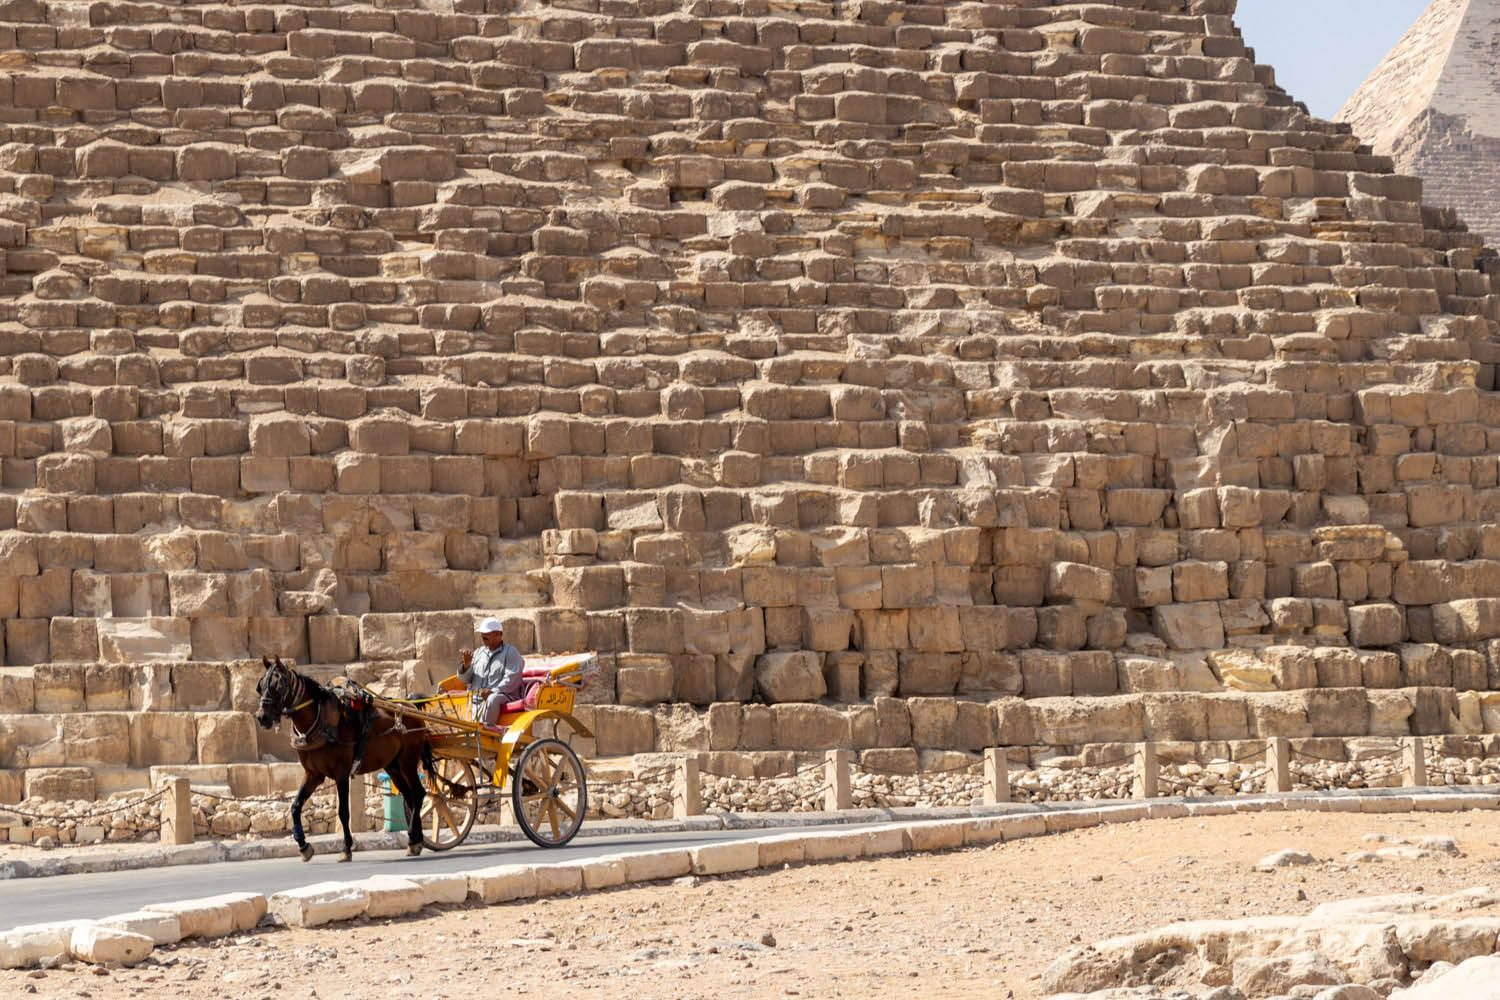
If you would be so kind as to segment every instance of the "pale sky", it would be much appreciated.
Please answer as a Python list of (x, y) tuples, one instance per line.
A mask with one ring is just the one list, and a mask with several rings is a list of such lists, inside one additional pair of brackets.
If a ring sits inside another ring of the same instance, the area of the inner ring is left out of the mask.
[(1331, 119), (1428, 5), (1428, 0), (1240, 0), (1235, 18), (1249, 44), (1255, 48), (1257, 62), (1275, 67), (1278, 84), (1296, 99), (1305, 102), (1315, 115)]

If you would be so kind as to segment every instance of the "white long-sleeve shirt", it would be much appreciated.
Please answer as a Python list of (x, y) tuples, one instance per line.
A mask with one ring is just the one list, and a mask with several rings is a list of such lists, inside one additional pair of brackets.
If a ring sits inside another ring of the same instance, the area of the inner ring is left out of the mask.
[(507, 702), (520, 696), (524, 658), (514, 646), (503, 642), (492, 651), (483, 645), (474, 650), (469, 667), (459, 672), (457, 677), (472, 688), (487, 688), (503, 696)]

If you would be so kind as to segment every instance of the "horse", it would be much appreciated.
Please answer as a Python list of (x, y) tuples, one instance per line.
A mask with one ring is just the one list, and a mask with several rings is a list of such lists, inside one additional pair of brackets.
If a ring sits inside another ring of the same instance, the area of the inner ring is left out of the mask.
[[(301, 814), (305, 802), (326, 778), (334, 781), (338, 794), (338, 814), (344, 837), (340, 863), (352, 860), (353, 841), (349, 825), (348, 783), (353, 775), (384, 769), (403, 798), (409, 814), (409, 856), (420, 855), (423, 844), (420, 812), (425, 794), (418, 766), (431, 776), (437, 774), (425, 728), (420, 721), (412, 721), (365, 703), (363, 713), (352, 710), (335, 693), (286, 665), (277, 657), (274, 661), (263, 657), (265, 672), (257, 684), (259, 704), (255, 719), (262, 728), (272, 729), (284, 718), (291, 722), (294, 748), (304, 771), (304, 780), (292, 804), (292, 833), (304, 863), (314, 855), (304, 835)], [(361, 734), (361, 722), (369, 723)]]

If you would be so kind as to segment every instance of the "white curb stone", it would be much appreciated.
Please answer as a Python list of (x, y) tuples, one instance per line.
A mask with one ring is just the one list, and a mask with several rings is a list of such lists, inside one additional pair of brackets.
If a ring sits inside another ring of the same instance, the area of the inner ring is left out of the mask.
[(174, 914), (141, 910), (135, 912), (112, 915), (95, 922), (100, 926), (147, 936), (151, 939), (154, 945), (175, 944), (183, 938), (179, 920)]
[(940, 821), (912, 824), (906, 827), (905, 836), (908, 850), (922, 852), (954, 849), (963, 846), (965, 826), (969, 820), (957, 820), (955, 821)]
[(0, 934), (0, 968), (24, 968), (54, 957), (65, 956), (69, 953), (72, 934), (75, 928), (85, 922), (74, 920), (18, 927)]
[(583, 887), (582, 867), (576, 863), (565, 865), (536, 865), (536, 895), (541, 896), (561, 895), (579, 892)]
[(368, 892), (353, 883), (325, 882), (276, 893), (269, 898), (269, 909), (286, 924), (295, 927), (309, 927), (331, 922), (351, 919), (365, 912), (369, 901)]
[(611, 855), (590, 859), (580, 863), (584, 889), (600, 889), (616, 887), (624, 884), (626, 871), (623, 857), (619, 855)]
[(1047, 833), (1055, 833), (1087, 828), (1100, 825), (1102, 819), (1100, 811), (1091, 809), (1072, 812), (1057, 812), (1044, 814)]
[(965, 846), (991, 845), (1005, 840), (1005, 830), (1002, 817), (979, 817), (964, 822), (963, 833)]
[(905, 834), (900, 827), (883, 827), (863, 831), (863, 856), (871, 857), (898, 854), (907, 851)]
[(1004, 839), (1008, 841), (1030, 837), (1045, 835), (1047, 831), (1045, 817), (1040, 814), (1027, 814), (1023, 815), (999, 817), (997, 821), (1003, 831)]
[(372, 918), (383, 918), (403, 915), (420, 909), (425, 903), (425, 890), (413, 880), (394, 875), (377, 875), (352, 884), (367, 894), (366, 914)]
[(89, 923), (85, 923), (75, 928), (71, 936), (69, 950), (73, 957), (79, 960), (95, 964), (117, 962), (123, 965), (134, 965), (148, 956), (154, 948), (154, 941), (145, 935)]
[(1188, 808), (1185, 804), (1160, 802), (1148, 804), (1148, 819), (1169, 819), (1184, 818), (1190, 815)]
[(467, 900), (469, 889), (468, 877), (462, 873), (442, 873), (408, 876), (409, 880), (422, 888), (424, 905), (433, 904), (461, 904)]
[(536, 867), (528, 865), (502, 865), (468, 872), (469, 893), (487, 904), (501, 903), (518, 899), (534, 897), (537, 893)]
[(801, 863), (806, 860), (805, 834), (789, 834), (759, 839), (759, 868), (778, 868), (787, 864)]
[(756, 869), (759, 864), (759, 845), (748, 841), (704, 845), (690, 849), (691, 871), (697, 875), (714, 875)]
[(685, 849), (675, 849), (623, 855), (626, 881), (631, 883), (681, 877), (691, 873), (692, 867), (690, 852)]
[(234, 912), (228, 903), (211, 899), (187, 900), (148, 904), (142, 908), (148, 912), (157, 912), (175, 916), (179, 923), (181, 938), (185, 939), (190, 937), (213, 938), (226, 936), (236, 930)]
[(1360, 805), (1360, 811), (1367, 813), (1405, 812), (1414, 811), (1415, 804), (1412, 798), (1408, 796), (1400, 796), (1398, 797), (1374, 797), (1357, 799)]
[(853, 859), (863, 856), (865, 836), (863, 831), (829, 831), (807, 834), (804, 845), (805, 859), (810, 862)]

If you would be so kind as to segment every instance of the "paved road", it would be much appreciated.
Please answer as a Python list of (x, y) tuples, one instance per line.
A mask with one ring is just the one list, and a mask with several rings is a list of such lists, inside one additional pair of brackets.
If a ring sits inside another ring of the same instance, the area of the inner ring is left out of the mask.
[(96, 918), (134, 910), (150, 903), (240, 891), (271, 893), (318, 882), (355, 880), (378, 874), (443, 873), (514, 863), (564, 863), (629, 850), (657, 850), (744, 839), (792, 831), (751, 828), (742, 830), (588, 836), (579, 835), (568, 847), (546, 850), (525, 841), (463, 845), (442, 855), (428, 852), (412, 859), (402, 850), (358, 850), (350, 863), (339, 863), (335, 853), (322, 853), (306, 864), (295, 858), (190, 865), (0, 881), (0, 931), (19, 925), (74, 918)]

